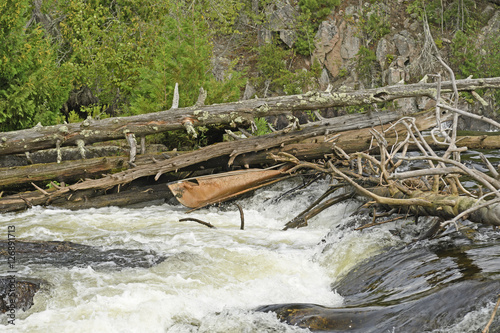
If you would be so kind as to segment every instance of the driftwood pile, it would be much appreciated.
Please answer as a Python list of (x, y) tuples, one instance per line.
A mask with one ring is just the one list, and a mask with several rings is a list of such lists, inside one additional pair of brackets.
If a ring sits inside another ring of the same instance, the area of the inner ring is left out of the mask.
[[(459, 114), (476, 117), (458, 109), (456, 103), (447, 104), (441, 96), (453, 96), (454, 101), (458, 101), (458, 92), (500, 88), (500, 78), (472, 79), (442, 82), (438, 76), (435, 83), (420, 83), (346, 92), (342, 91), (309, 92), (299, 95), (276, 97), (205, 106), (202, 99), (195, 106), (136, 116), (98, 120), (88, 119), (80, 123), (31, 128), (26, 130), (0, 133), (0, 185), (0, 212), (18, 211), (37, 205), (51, 205), (75, 209), (115, 205), (119, 206), (172, 198), (172, 193), (166, 184), (189, 177), (235, 169), (262, 168), (285, 162), (294, 167), (286, 172), (291, 175), (308, 168), (328, 175), (352, 189), (321, 204), (315, 202), (313, 213), (306, 212), (286, 226), (301, 226), (326, 206), (345, 199), (351, 191), (371, 199), (380, 206), (393, 208), (406, 213), (439, 216), (453, 223), (465, 217), (480, 223), (500, 225), (500, 210), (495, 204), (500, 201), (498, 172), (487, 162), (491, 172), (487, 174), (469, 169), (460, 163), (459, 153), (469, 148), (499, 148), (500, 142), (496, 136), (456, 137), (456, 124)], [(216, 124), (242, 130), (248, 138), (213, 144), (190, 152), (150, 152), (145, 136), (183, 128), (192, 136), (197, 136), (196, 127)], [(419, 114), (406, 114), (402, 111), (391, 111), (350, 114), (333, 118), (323, 118), (318, 111), (330, 107), (381, 103), (407, 97), (427, 97), (435, 101), (435, 107)], [(286, 129), (262, 136), (253, 136), (247, 132), (255, 117), (285, 115), (292, 123)], [(412, 159), (425, 159), (430, 166), (422, 173), (397, 173), (398, 165)], [(467, 175), (482, 185), (486, 191), (484, 195), (475, 195), (464, 189), (458, 179), (458, 175)], [(298, 111), (312, 111), (318, 121), (300, 125), (292, 113)], [(101, 143), (114, 140), (127, 141), (127, 146), (104, 148)], [(420, 150), (421, 157), (405, 157), (408, 150)], [(453, 120), (451, 131), (444, 129), (443, 122)], [(432, 128), (432, 135), (424, 138), (420, 132)], [(444, 155), (436, 154), (437, 149), (445, 151)], [(334, 193), (333, 189), (323, 197)]]

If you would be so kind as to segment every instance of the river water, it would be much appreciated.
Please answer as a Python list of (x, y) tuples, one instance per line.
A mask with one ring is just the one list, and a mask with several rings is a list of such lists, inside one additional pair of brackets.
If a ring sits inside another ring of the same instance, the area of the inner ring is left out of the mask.
[[(35, 295), (33, 307), (25, 312), (18, 310), (15, 325), (6, 325), (6, 318), (1, 316), (0, 331), (15, 332), (288, 332), (308, 332), (304, 328), (288, 325), (278, 320), (275, 313), (253, 311), (261, 305), (285, 303), (312, 303), (334, 308), (343, 306), (346, 298), (331, 288), (358, 264), (389, 249), (403, 246), (411, 240), (394, 232), (395, 224), (390, 223), (362, 231), (354, 231), (346, 226), (352, 221), (351, 213), (359, 206), (359, 202), (352, 200), (331, 207), (310, 221), (308, 227), (282, 231), (283, 225), (299, 213), (328, 187), (328, 181), (320, 181), (310, 187), (280, 201), (273, 200), (287, 190), (297, 185), (300, 179), (276, 184), (258, 191), (251, 197), (238, 200), (245, 213), (245, 230), (240, 230), (240, 215), (235, 205), (207, 208), (187, 214), (182, 206), (166, 204), (120, 208), (114, 207), (76, 211), (36, 207), (20, 213), (0, 215), (0, 230), (6, 235), (8, 226), (14, 225), (17, 240), (67, 241), (99, 247), (104, 250), (137, 249), (165, 259), (150, 267), (134, 267), (134, 258), (120, 268), (111, 258), (109, 263), (83, 262), (55, 265), (43, 255), (35, 262), (19, 264), (17, 276), (41, 279), (49, 282)], [(492, 301), (469, 311), (467, 316), (456, 318), (456, 323), (442, 328), (438, 332), (476, 332), (484, 327), (492, 311), (496, 298), (493, 294)], [(213, 230), (195, 222), (178, 222), (185, 217), (199, 218), (216, 226)]]

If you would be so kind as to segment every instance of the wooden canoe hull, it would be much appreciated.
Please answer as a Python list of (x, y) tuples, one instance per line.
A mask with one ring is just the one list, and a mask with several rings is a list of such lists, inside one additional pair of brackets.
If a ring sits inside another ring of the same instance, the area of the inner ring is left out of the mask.
[(250, 169), (242, 171), (235, 171), (212, 175), (198, 177), (169, 184), (168, 186), (178, 201), (183, 205), (190, 208), (199, 208), (212, 203), (222, 202), (231, 198), (249, 191), (264, 186), (287, 174), (282, 169)]

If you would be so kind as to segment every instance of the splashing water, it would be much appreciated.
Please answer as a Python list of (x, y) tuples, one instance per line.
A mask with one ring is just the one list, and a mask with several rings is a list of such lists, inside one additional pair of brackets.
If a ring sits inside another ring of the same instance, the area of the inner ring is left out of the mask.
[[(90, 209), (78, 211), (36, 207), (21, 213), (0, 215), (0, 229), (6, 231), (8, 226), (15, 225), (17, 240), (67, 241), (98, 247), (104, 250), (117, 249), (136, 249), (161, 255), (167, 257), (162, 262), (149, 268), (129, 266), (124, 268), (102, 267), (91, 264), (74, 266), (69, 263), (63, 267), (45, 264), (42, 257), (38, 263), (18, 267), (18, 277), (38, 278), (48, 282), (34, 298), (34, 306), (26, 312), (18, 311), (15, 326), (7, 325), (5, 318), (1, 317), (0, 331), (49, 332), (244, 332), (303, 332), (309, 330), (283, 324), (273, 313), (254, 312), (255, 308), (264, 304), (283, 303), (314, 303), (332, 307), (343, 306), (343, 297), (331, 289), (331, 284), (365, 259), (380, 253), (384, 248), (400, 245), (403, 241), (389, 232), (391, 226), (383, 226), (359, 233), (342, 227), (359, 203), (352, 201), (336, 205), (326, 210), (310, 221), (308, 227), (281, 231), (284, 225), (304, 209), (328, 188), (328, 182), (319, 182), (297, 194), (277, 202), (271, 201), (297, 183), (285, 182), (258, 191), (253, 197), (237, 201), (245, 212), (245, 230), (239, 230), (240, 218), (238, 209), (230, 204), (222, 208), (212, 207), (185, 214), (186, 208), (166, 204), (143, 207)], [(178, 222), (188, 216), (209, 222), (217, 228), (211, 229), (194, 222)]]

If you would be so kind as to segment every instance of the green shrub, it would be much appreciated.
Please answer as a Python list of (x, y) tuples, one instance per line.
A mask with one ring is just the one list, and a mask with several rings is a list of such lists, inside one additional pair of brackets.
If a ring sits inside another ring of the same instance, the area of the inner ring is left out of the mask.
[(57, 117), (58, 111), (69, 95), (69, 78), (65, 66), (56, 66), (56, 52), (49, 37), (45, 35), (40, 26), (32, 25), (26, 28), (31, 14), (31, 0), (7, 0), (0, 3), (0, 131), (7, 131), (31, 127), (39, 122), (45, 125), (53, 123)]
[(254, 118), (254, 122), (258, 130), (254, 131), (253, 135), (258, 136), (259, 136), (271, 133), (271, 128), (270, 130), (269, 125), (265, 118)]
[[(482, 77), (496, 77), (500, 76), (500, 36), (496, 35), (488, 39), (482, 47), (483, 50), (489, 50), (485, 52), (480, 49), (476, 48), (476, 44), (477, 34), (469, 35), (461, 31), (457, 31), (452, 41), (450, 61), (453, 68), (455, 69), (457, 78), (465, 78), (471, 75), (477, 78)], [(496, 91), (494, 94), (496, 101), (500, 101), (500, 92)]]
[(425, 15), (429, 23), (432, 26), (450, 30), (460, 30), (469, 32), (476, 29), (479, 22), (483, 19), (480, 13), (474, 10), (477, 6), (475, 2), (471, 0), (454, 0), (450, 1), (434, 0), (415, 0), (408, 5), (406, 10), (408, 14), (416, 14), (418, 19), (422, 21)]
[(321, 67), (317, 61), (314, 62), (310, 70), (301, 69), (294, 72), (290, 70), (290, 62), (294, 59), (295, 55), (293, 49), (286, 50), (273, 41), (255, 49), (258, 54), (257, 63), (257, 67), (262, 75), (255, 82), (257, 87), (264, 87), (266, 80), (269, 84), (268, 89), (282, 91), (286, 94), (300, 94), (305, 90), (317, 86), (317, 79), (321, 73)]
[(240, 90), (245, 84), (241, 73), (230, 70), (223, 81), (217, 81), (212, 74), (212, 54), (213, 46), (208, 24), (197, 11), (187, 11), (180, 6), (175, 6), (170, 15), (166, 15), (156, 28), (159, 32), (155, 44), (150, 46), (149, 50), (152, 61), (146, 66), (139, 69), (139, 81), (136, 89), (132, 92), (130, 110), (131, 114), (145, 113), (164, 110), (171, 108), (175, 84), (179, 84), (180, 107), (194, 105), (198, 98), (200, 86), (207, 91), (207, 104), (228, 102), (237, 100), (240, 95)]
[(359, 74), (360, 79), (365, 80), (370, 80), (372, 75), (372, 71), (376, 63), (377, 58), (375, 52), (369, 48), (364, 46), (361, 46), (356, 56), (356, 69)]
[(391, 32), (390, 26), (390, 22), (388, 18), (381, 14), (379, 6), (375, 6), (373, 10), (364, 14), (360, 21), (361, 30), (365, 32), (372, 44), (375, 44), (384, 36)]

